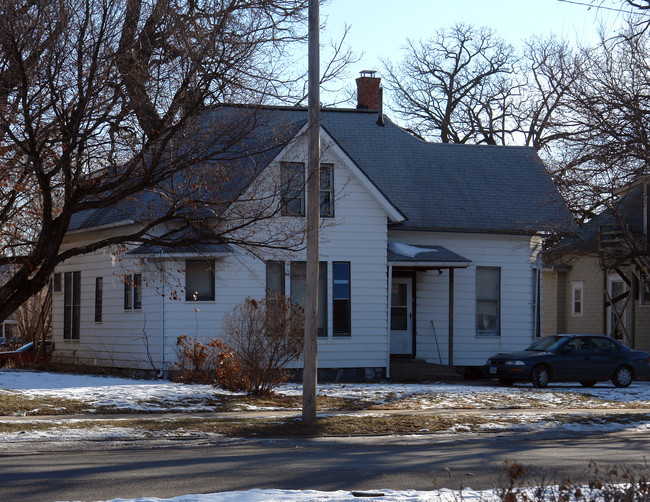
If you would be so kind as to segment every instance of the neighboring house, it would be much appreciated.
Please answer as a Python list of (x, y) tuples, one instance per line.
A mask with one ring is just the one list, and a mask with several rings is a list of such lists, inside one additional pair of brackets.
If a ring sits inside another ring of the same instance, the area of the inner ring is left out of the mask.
[[(530, 148), (428, 143), (399, 127), (377, 111), (380, 79), (365, 75), (358, 79), (359, 108), (350, 110), (326, 109), (322, 110), (321, 263), (318, 365), (333, 378), (379, 379), (388, 375), (391, 357), (416, 358), (456, 367), (479, 366), (494, 352), (520, 349), (538, 335), (540, 317), (538, 251), (541, 233), (570, 222), (570, 214), (535, 151)], [(247, 297), (262, 298), (269, 287), (300, 302), (304, 294), (304, 253), (268, 253), (262, 259), (232, 245), (176, 249), (140, 246), (118, 256), (110, 249), (71, 259), (59, 266), (54, 277), (54, 335), (57, 357), (85, 364), (164, 370), (174, 367), (176, 338), (181, 334), (220, 338), (223, 317)], [(285, 206), (277, 222), (283, 228), (304, 221), (305, 206), (306, 110), (301, 108), (266, 108), (257, 112), (265, 118), (258, 134), (268, 138), (271, 124), (281, 124), (295, 139), (252, 163), (261, 169), (255, 181), (292, 177), (296, 184), (289, 183), (290, 197), (274, 202)], [(137, 222), (133, 212), (104, 210), (79, 216), (73, 222), (65, 243), (81, 242), (89, 235), (109, 235)], [(244, 108), (228, 107), (228, 113), (243, 113)], [(224, 113), (224, 107), (205, 113)]]
[(650, 291), (647, 273), (648, 249), (647, 245), (649, 208), (648, 201), (648, 183), (644, 180), (639, 180), (615, 194), (617, 203), (592, 219), (573, 236), (564, 240), (545, 254), (543, 280), (543, 336), (564, 333), (606, 334), (619, 340), (631, 347), (644, 350), (650, 349)]

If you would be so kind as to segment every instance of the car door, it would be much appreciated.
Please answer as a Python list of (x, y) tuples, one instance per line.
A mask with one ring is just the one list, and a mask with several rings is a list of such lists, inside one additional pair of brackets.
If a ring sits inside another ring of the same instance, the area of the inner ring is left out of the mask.
[(593, 371), (597, 376), (597, 380), (607, 380), (611, 378), (615, 369), (621, 362), (622, 355), (617, 344), (605, 337), (595, 337), (591, 340), (593, 349), (592, 361)]
[(585, 338), (574, 338), (562, 347), (553, 371), (553, 379), (563, 381), (583, 381), (590, 380), (591, 348), (589, 339)]

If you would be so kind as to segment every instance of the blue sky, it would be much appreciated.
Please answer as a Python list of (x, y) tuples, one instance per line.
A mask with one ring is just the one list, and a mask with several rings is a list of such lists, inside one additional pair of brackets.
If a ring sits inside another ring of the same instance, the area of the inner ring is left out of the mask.
[(350, 70), (354, 78), (362, 70), (381, 70), (380, 57), (386, 57), (396, 62), (401, 58), (400, 48), (408, 37), (415, 40), (429, 38), (437, 29), (451, 26), (457, 22), (492, 27), (504, 39), (516, 46), (521, 46), (520, 41), (534, 34), (546, 34), (553, 32), (570, 40), (590, 41), (596, 38), (598, 25), (603, 22), (609, 30), (621, 18), (616, 13), (598, 10), (555, 0), (330, 0), (320, 9), (321, 21), (327, 20), (327, 30), (321, 34), (321, 43), (325, 43), (333, 37), (340, 37), (346, 23), (351, 26), (348, 42), (358, 52), (364, 52), (363, 59)]

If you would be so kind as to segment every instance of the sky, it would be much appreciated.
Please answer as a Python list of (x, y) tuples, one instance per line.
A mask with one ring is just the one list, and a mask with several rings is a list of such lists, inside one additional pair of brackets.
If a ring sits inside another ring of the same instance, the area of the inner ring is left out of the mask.
[(361, 70), (377, 70), (380, 77), (382, 66), (379, 58), (387, 58), (396, 63), (401, 59), (401, 50), (407, 39), (416, 40), (429, 38), (439, 29), (449, 27), (460, 22), (477, 26), (488, 26), (495, 30), (499, 36), (517, 47), (521, 46), (521, 42), (535, 34), (545, 35), (552, 33), (572, 41), (588, 42), (597, 40), (598, 27), (602, 24), (608, 30), (612, 30), (621, 19), (621, 15), (615, 12), (597, 9), (557, 0), (381, 0), (328, 0), (320, 9), (321, 22), (326, 22), (326, 30), (321, 33), (321, 44), (327, 44), (329, 40), (340, 38), (346, 24), (350, 26), (348, 41), (353, 50), (363, 54), (361, 61), (351, 67), (350, 78), (356, 78)]

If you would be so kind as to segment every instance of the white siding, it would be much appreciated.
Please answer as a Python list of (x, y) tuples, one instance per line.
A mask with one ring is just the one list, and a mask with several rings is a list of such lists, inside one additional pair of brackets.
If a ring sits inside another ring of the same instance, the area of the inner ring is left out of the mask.
[[(184, 284), (184, 260), (137, 260), (137, 266), (143, 274), (143, 304), (141, 312), (125, 312), (123, 308), (123, 283), (117, 275), (123, 273), (124, 264), (112, 261), (108, 251), (71, 259), (58, 268), (57, 272), (82, 270), (82, 317), (80, 341), (63, 341), (63, 293), (57, 294), (54, 299), (54, 328), (57, 354), (85, 363), (112, 366), (150, 368), (145, 341), (149, 340), (149, 352), (156, 368), (160, 368), (160, 355), (163, 342), (167, 367), (175, 361), (176, 338), (183, 334), (209, 339), (223, 337), (222, 328), (224, 316), (247, 297), (263, 298), (265, 294), (265, 262), (240, 250), (218, 261), (215, 273), (216, 289), (214, 302), (186, 302), (182, 288)], [(387, 214), (366, 190), (349, 172), (344, 160), (331, 149), (323, 153), (323, 162), (333, 163), (335, 167), (335, 218), (324, 219), (321, 235), (321, 261), (328, 261), (328, 336), (318, 338), (318, 364), (320, 368), (384, 368), (387, 362)], [(334, 261), (351, 262), (351, 337), (332, 337), (332, 265)], [(97, 276), (104, 276), (104, 321), (100, 324), (94, 323), (94, 281)], [(287, 274), (291, 260), (305, 260), (305, 252), (294, 254), (277, 254), (269, 258), (287, 261)], [(293, 153), (293, 158), (301, 158), (305, 152), (299, 148)], [(161, 281), (160, 270), (164, 270), (165, 281)]]
[[(457, 366), (482, 365), (489, 356), (497, 352), (523, 348), (533, 340), (533, 281), (531, 241), (529, 237), (491, 235), (392, 231), (388, 234), (390, 240), (415, 245), (440, 245), (471, 260), (469, 269), (455, 269), (454, 348), (453, 364)], [(448, 364), (449, 303), (449, 273), (446, 269), (441, 275), (436, 271), (418, 272), (416, 276), (416, 303), (417, 357), (436, 363)], [(500, 336), (477, 336), (476, 323), (476, 266), (501, 267)], [(433, 320), (437, 337), (437, 345), (432, 324)]]
[[(63, 340), (63, 307), (64, 295), (63, 291), (53, 294), (53, 335), (55, 343), (56, 357), (88, 365), (151, 369), (159, 367), (160, 355), (160, 296), (150, 282), (158, 275), (140, 260), (112, 260), (110, 251), (106, 249), (95, 253), (74, 258), (57, 267), (57, 273), (79, 271), (81, 278), (80, 327), (79, 340)], [(133, 272), (142, 273), (143, 281), (142, 310), (124, 310), (124, 275)], [(96, 323), (94, 318), (95, 294), (95, 280), (98, 276), (103, 278), (103, 314), (101, 323)]]

